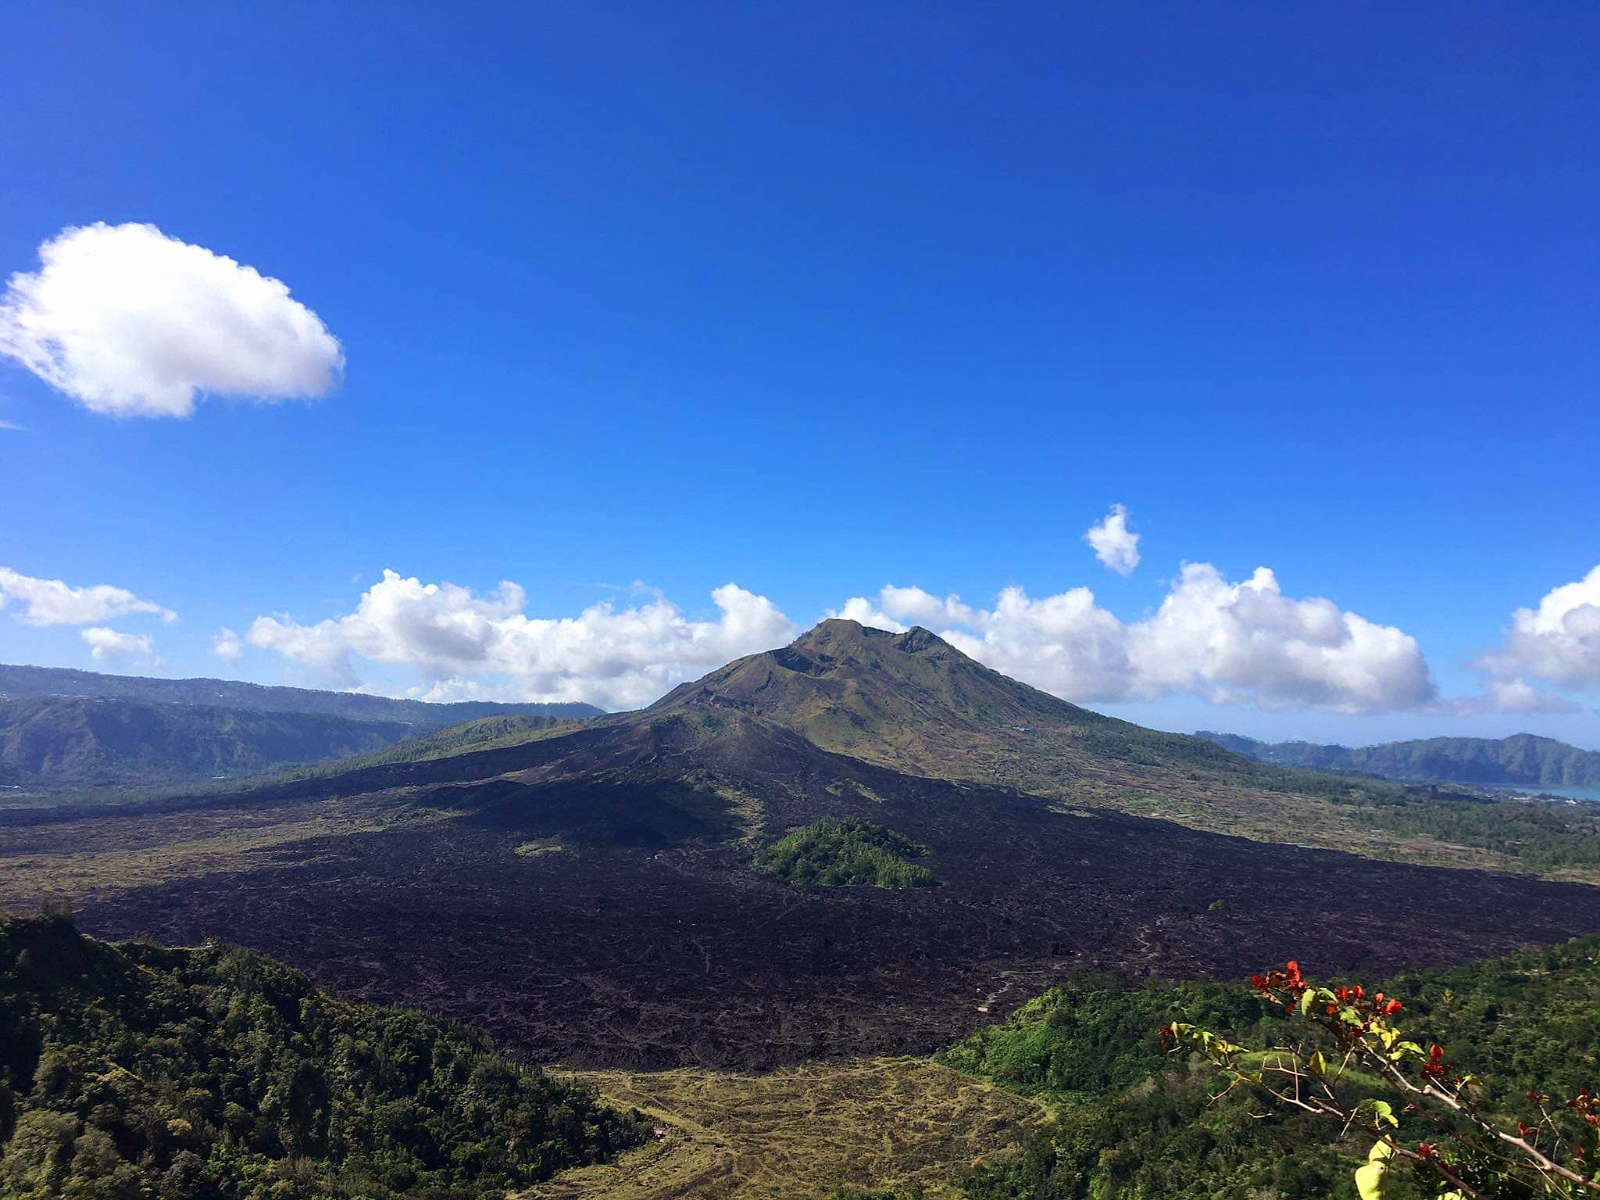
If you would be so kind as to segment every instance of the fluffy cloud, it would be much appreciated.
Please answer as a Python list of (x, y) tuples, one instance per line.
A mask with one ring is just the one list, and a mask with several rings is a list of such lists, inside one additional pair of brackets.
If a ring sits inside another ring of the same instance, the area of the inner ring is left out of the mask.
[(1130, 574), (1140, 561), (1138, 545), (1141, 536), (1128, 529), (1126, 507), (1115, 503), (1103, 520), (1085, 533), (1084, 540), (1092, 547), (1098, 560), (1109, 569), (1125, 576)]
[(24, 605), (17, 618), (21, 623), (40, 626), (59, 625), (86, 625), (128, 615), (151, 614), (170, 622), (176, 619), (176, 614), (125, 589), (107, 585), (73, 587), (60, 580), (39, 579), (23, 575), (11, 569), (0, 567), (0, 608), (5, 608), (10, 601)]
[(428, 699), (485, 698), (592, 702), (608, 708), (634, 707), (652, 701), (678, 682), (698, 675), (733, 658), (785, 643), (798, 629), (771, 601), (729, 583), (711, 594), (722, 615), (716, 621), (692, 621), (663, 597), (625, 608), (600, 603), (571, 618), (547, 619), (526, 616), (524, 590), (510, 582), (485, 597), (454, 584), (425, 584), (386, 570), (349, 615), (306, 626), (284, 616), (257, 618), (244, 640), (316, 669), (342, 687), (362, 686), (353, 659), (406, 666), (421, 673)]
[(40, 378), (93, 411), (124, 417), (191, 416), (198, 392), (269, 400), (321, 396), (337, 385), (344, 363), (342, 348), (314, 312), (292, 299), (286, 285), (234, 260), (167, 236), (151, 224), (96, 225), (68, 228), (39, 247), (40, 270), (12, 275), (0, 304), (0, 353), (16, 360)]
[(1436, 688), (1416, 640), (1397, 629), (1375, 624), (1324, 599), (1295, 599), (1284, 596), (1272, 571), (1260, 567), (1245, 583), (1230, 583), (1210, 564), (1186, 564), (1155, 614), (1127, 624), (1099, 606), (1087, 587), (1035, 600), (1015, 586), (1002, 592), (992, 610), (973, 609), (954, 596), (939, 598), (916, 588), (884, 588), (875, 600), (852, 598), (837, 614), (884, 628), (902, 629), (912, 623), (929, 626), (967, 653), (997, 670), (1077, 702), (1117, 702), (1188, 692), (1218, 703), (1251, 702), (1265, 708), (1314, 708), (1353, 713), (1421, 708), (1436, 700)]
[(232, 629), (222, 628), (214, 639), (212, 645), (213, 654), (227, 662), (237, 663), (244, 653), (244, 643), (238, 634)]
[(1531, 678), (1564, 690), (1585, 691), (1600, 688), (1600, 565), (1580, 580), (1554, 588), (1542, 598), (1536, 608), (1517, 608), (1501, 646), (1480, 657), (1478, 665), (1485, 674), (1485, 694), (1498, 706), (1513, 711), (1532, 712), (1573, 711), (1576, 705), (1526, 682)]
[(92, 627), (80, 630), (80, 637), (91, 649), (91, 655), (97, 661), (118, 658), (136, 658), (154, 662), (155, 658), (153, 639), (148, 636), (123, 633), (106, 627)]

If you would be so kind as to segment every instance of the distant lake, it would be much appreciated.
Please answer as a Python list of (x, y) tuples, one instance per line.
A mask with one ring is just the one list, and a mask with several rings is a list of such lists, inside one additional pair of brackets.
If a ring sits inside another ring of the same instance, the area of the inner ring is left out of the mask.
[(1600, 803), (1600, 787), (1580, 787), (1541, 786), (1537, 787), (1505, 787), (1495, 789), (1529, 796), (1540, 795), (1557, 796), (1568, 799)]

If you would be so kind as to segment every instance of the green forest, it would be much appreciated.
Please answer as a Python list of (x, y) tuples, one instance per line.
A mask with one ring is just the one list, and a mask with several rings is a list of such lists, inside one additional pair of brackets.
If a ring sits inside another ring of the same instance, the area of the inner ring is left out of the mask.
[(855, 818), (826, 817), (794, 831), (757, 853), (754, 865), (791, 884), (833, 886), (867, 885), (887, 889), (930, 886), (935, 882), (932, 871), (910, 860), (926, 855), (928, 849), (883, 826)]
[(112, 946), (77, 934), (68, 917), (0, 917), (0, 1195), (17, 1200), (310, 1200), (325, 1197), (376, 1200), (460, 1200), (531, 1184), (563, 1168), (605, 1159), (649, 1136), (641, 1117), (603, 1107), (593, 1094), (496, 1055), (482, 1036), (413, 1011), (343, 1002), (315, 989), (304, 975), (271, 960), (219, 942), (184, 951), (135, 942)]

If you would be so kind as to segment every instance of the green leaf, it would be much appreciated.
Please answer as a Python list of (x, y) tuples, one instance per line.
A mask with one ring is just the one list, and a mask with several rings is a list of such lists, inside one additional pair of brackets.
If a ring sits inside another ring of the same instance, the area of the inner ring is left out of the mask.
[[(1391, 1126), (1398, 1127), (1398, 1120), (1394, 1117), (1392, 1107), (1389, 1102), (1381, 1100), (1373, 1100), (1372, 1104), (1375, 1115), (1375, 1124), (1379, 1126), (1386, 1123)], [(1386, 1145), (1380, 1141), (1379, 1146)]]
[(1299, 1006), (1300, 1016), (1309, 1016), (1314, 1008), (1316, 1003), (1316, 997), (1315, 990), (1311, 988), (1307, 988), (1302, 994)]
[(1326, 1073), (1326, 1062), (1324, 1056), (1320, 1050), (1313, 1052), (1308, 1061), (1308, 1068), (1313, 1074), (1321, 1075)]
[(1378, 1161), (1366, 1163), (1354, 1171), (1354, 1178), (1360, 1200), (1383, 1200), (1383, 1184), (1388, 1168), (1387, 1162)]

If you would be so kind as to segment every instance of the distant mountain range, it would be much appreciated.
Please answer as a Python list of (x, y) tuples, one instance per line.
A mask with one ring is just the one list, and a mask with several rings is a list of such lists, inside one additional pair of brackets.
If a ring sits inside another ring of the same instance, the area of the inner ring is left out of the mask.
[(164, 679), (107, 675), (66, 669), (0, 665), (0, 785), (13, 787), (142, 786), (249, 774), (380, 751), (408, 738), (468, 721), (516, 715), (552, 719), (596, 716), (602, 711), (587, 704), (506, 704), (470, 702), (446, 704), (210, 679)]
[(1258, 762), (1344, 774), (1358, 774), (1409, 783), (1452, 783), (1522, 787), (1600, 787), (1600, 752), (1587, 751), (1556, 740), (1523, 733), (1502, 739), (1446, 737), (1397, 742), (1354, 748), (1297, 741), (1270, 743), (1236, 735), (1201, 730), (1197, 736)]

